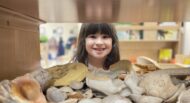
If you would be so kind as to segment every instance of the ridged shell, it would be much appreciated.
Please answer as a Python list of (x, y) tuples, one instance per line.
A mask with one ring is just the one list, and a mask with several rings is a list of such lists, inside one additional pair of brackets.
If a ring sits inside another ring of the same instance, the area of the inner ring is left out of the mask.
[(88, 69), (84, 64), (80, 63), (68, 63), (68, 64), (56, 66), (48, 69), (48, 71), (53, 77), (54, 81), (53, 86), (64, 86), (71, 85), (69, 84), (73, 81), (81, 81), (85, 78), (88, 71)]

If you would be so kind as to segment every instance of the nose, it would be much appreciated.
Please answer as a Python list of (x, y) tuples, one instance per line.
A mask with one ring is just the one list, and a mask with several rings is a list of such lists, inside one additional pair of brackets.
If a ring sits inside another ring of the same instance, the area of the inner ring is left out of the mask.
[(98, 37), (95, 42), (95, 44), (99, 45), (103, 44), (103, 39), (100, 37)]

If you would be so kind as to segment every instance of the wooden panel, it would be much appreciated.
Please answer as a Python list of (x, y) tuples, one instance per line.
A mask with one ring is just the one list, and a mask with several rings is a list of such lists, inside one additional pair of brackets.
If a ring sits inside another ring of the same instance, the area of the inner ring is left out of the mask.
[(32, 17), (39, 18), (38, 4), (38, 0), (0, 0), (0, 6), (7, 8), (20, 13), (31, 16)]
[(38, 32), (25, 31), (21, 30), (15, 30), (15, 53), (17, 60), (17, 66), (21, 68), (20, 69), (26, 70), (26, 72), (31, 71), (37, 67), (38, 66), (39, 66), (40, 55), (39, 38)]
[(34, 21), (25, 19), (18, 16), (11, 16), (9, 19), (9, 26), (12, 27), (19, 29), (29, 30), (34, 31), (38, 31), (39, 30), (38, 23), (37, 23)]
[[(15, 49), (14, 45), (12, 45), (14, 42), (14, 35), (11, 35), (15, 32), (8, 29), (4, 28), (1, 27), (0, 30), (0, 52), (1, 50), (0, 55), (0, 72), (1, 70), (0, 75), (0, 77), (1, 79), (7, 77), (5, 78), (9, 78), (10, 75), (10, 77), (12, 76), (10, 72), (13, 72), (11, 71), (9, 70), (12, 70), (14, 67), (13, 63), (15, 58), (14, 49), (15, 51), (14, 47)], [(19, 72), (16, 72), (14, 71), (16, 75)]]
[(0, 80), (3, 79), (11, 79), (19, 75), (21, 75), (25, 73), (30, 72), (35, 69), (39, 68), (40, 64), (40, 60), (39, 41), (39, 37), (37, 33), (38, 32), (31, 32), (11, 29), (7, 28), (2, 28), (1, 26), (0, 31), (0, 48), (1, 52), (0, 57), (1, 61), (0, 62)]
[(11, 79), (15, 78), (15, 77), (32, 71), (36, 69), (40, 68), (40, 52), (39, 33), (38, 26), (39, 22), (32, 20), (26, 18), (21, 15), (13, 15), (12, 12), (1, 11), (1, 6), (0, 9), (0, 57), (0, 80), (7, 79)]
[[(165, 48), (173, 48), (171, 49), (175, 50), (175, 48), (178, 42), (173, 41), (175, 42), (170, 41), (172, 42), (162, 42), (164, 41), (158, 42), (151, 41), (149, 42), (139, 42), (135, 41), (137, 42), (121, 42), (119, 43), (120, 51), (121, 59), (129, 59), (133, 57), (144, 56), (150, 57), (151, 58), (155, 60), (158, 60), (158, 54), (160, 49)], [(175, 51), (174, 52), (175, 54)]]
[(8, 18), (3, 14), (5, 13), (0, 12), (0, 26), (6, 26), (7, 24)]

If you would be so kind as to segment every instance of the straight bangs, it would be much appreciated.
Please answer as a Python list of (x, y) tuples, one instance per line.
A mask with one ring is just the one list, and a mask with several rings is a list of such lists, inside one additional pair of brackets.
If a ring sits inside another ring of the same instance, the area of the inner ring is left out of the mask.
[(113, 29), (112, 25), (111, 25), (104, 23), (100, 24), (92, 23), (93, 24), (89, 24), (86, 32), (86, 37), (91, 34), (95, 34), (98, 33), (107, 35), (111, 37), (112, 38), (113, 38), (113, 34), (111, 33), (115, 33), (113, 30)]

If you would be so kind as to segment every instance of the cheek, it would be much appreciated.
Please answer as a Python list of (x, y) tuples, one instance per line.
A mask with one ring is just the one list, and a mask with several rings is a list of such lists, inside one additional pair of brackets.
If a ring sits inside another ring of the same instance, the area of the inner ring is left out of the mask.
[(85, 43), (86, 41), (86, 45), (91, 45), (93, 42), (94, 41), (90, 39), (86, 39)]
[(86, 39), (85, 44), (85, 48), (87, 51), (88, 52), (92, 45), (93, 44), (91, 40)]
[(86, 38), (85, 40), (85, 44), (91, 44), (93, 41), (94, 40), (90, 38)]
[(106, 43), (107, 47), (111, 49), (112, 49), (112, 40), (107, 40)]

